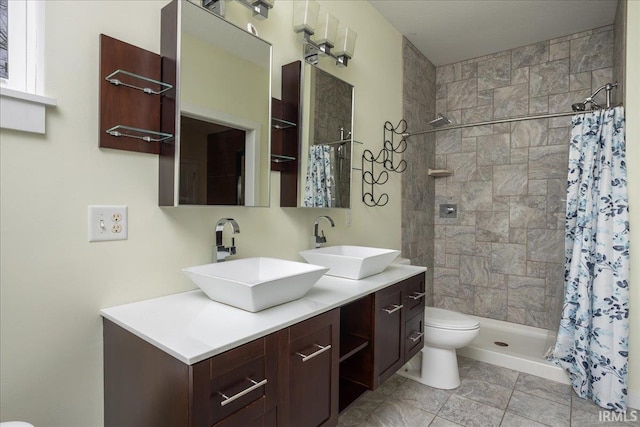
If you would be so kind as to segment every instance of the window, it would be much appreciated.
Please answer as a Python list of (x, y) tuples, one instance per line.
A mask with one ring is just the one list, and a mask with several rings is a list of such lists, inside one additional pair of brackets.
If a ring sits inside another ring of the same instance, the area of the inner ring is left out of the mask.
[(43, 70), (44, 56), (44, 0), (0, 0), (0, 108), (2, 112), (0, 116), (0, 127), (39, 133), (44, 133), (45, 118), (45, 106), (56, 106), (56, 100), (42, 96), (44, 92), (44, 74)]

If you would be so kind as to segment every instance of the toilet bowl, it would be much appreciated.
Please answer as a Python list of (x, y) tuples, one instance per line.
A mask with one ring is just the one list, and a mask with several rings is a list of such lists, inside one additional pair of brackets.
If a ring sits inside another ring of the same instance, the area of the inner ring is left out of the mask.
[(456, 353), (456, 349), (463, 347), (471, 343), (479, 333), (479, 322), (470, 317), (454, 311), (431, 307), (425, 307), (424, 337), (424, 347), (419, 354), (400, 370), (399, 374), (429, 386), (442, 389), (452, 389), (460, 386), (460, 381)]

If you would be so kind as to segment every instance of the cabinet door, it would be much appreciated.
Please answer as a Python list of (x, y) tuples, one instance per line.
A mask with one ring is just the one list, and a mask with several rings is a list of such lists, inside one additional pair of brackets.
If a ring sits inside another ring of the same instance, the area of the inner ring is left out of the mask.
[(288, 381), (288, 389), (283, 391), (286, 396), (285, 418), (282, 423), (279, 415), (279, 425), (298, 427), (328, 425), (337, 425), (338, 407), (338, 371), (339, 349), (339, 310), (337, 309), (292, 326), (284, 332), (284, 338), (281, 342), (281, 346), (286, 344), (287, 349)]
[(374, 389), (395, 373), (404, 363), (404, 332), (405, 326), (403, 305), (404, 301), (404, 282), (402, 282), (375, 293), (375, 340), (374, 345), (375, 349), (374, 366)]
[(278, 337), (274, 334), (243, 345), (192, 366), (193, 397), (192, 426), (265, 425), (265, 414), (275, 409), (278, 396), (278, 368), (277, 353)]

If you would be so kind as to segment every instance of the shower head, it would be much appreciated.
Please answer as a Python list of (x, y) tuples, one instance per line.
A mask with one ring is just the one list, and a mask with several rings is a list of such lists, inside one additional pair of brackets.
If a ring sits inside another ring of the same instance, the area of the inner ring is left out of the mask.
[(451, 123), (451, 120), (450, 120), (442, 115), (443, 114), (438, 114), (437, 118), (428, 123), (434, 127), (439, 127)]
[(578, 103), (572, 104), (572, 106), (571, 107), (574, 112), (578, 112), (585, 111), (586, 102), (581, 102), (583, 103)]

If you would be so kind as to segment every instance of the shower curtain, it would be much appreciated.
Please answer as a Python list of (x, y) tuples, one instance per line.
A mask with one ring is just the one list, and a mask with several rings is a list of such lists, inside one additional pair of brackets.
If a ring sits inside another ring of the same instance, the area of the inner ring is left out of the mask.
[(601, 407), (618, 412), (626, 411), (627, 403), (628, 330), (629, 302), (629, 230), (625, 151), (624, 112), (623, 106), (573, 116), (569, 158), (565, 242), (565, 293), (562, 317), (555, 347), (550, 358), (569, 372), (573, 388), (580, 397), (590, 399)]
[(333, 151), (332, 147), (328, 145), (311, 145), (309, 151), (309, 157), (307, 167), (304, 202), (304, 207), (330, 207), (334, 206), (334, 168), (332, 159)]

